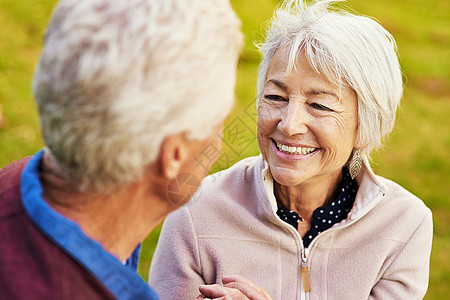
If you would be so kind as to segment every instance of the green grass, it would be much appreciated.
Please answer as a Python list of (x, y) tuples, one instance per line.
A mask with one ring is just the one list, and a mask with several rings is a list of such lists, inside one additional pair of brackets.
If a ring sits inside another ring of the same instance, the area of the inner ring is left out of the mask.
[[(352, 0), (348, 2), (357, 12), (375, 17), (393, 34), (398, 43), (402, 66), (407, 80), (407, 84), (397, 126), (382, 151), (374, 155), (373, 167), (377, 173), (397, 182), (421, 198), (433, 210), (434, 224), (434, 239), (431, 263), (430, 285), (426, 299), (445, 299), (450, 292), (450, 198), (450, 162), (448, 155), (450, 148), (450, 137), (448, 117), (450, 113), (450, 26), (448, 26), (450, 2), (445, 0), (432, 0), (426, 1), (412, 0), (396, 1), (380, 0), (376, 1)], [(7, 123), (0, 131), (0, 166), (27, 155), (31, 155), (43, 146), (39, 131), (38, 119), (31, 93), (31, 80), (40, 49), (43, 33), (55, 0), (0, 0), (0, 98), (0, 105)], [(222, 157), (214, 167), (214, 171), (224, 168), (246, 156), (259, 154), (255, 139), (254, 106), (256, 76), (259, 56), (253, 43), (262, 39), (261, 28), (270, 16), (278, 1), (272, 0), (232, 0), (233, 5), (242, 19), (246, 42), (240, 61), (236, 93), (238, 102), (227, 123), (228, 133), (235, 129), (242, 133), (243, 140), (235, 141), (233, 136), (226, 134)], [(158, 227), (144, 243), (139, 272), (143, 279), (147, 277), (148, 269), (159, 232)]]

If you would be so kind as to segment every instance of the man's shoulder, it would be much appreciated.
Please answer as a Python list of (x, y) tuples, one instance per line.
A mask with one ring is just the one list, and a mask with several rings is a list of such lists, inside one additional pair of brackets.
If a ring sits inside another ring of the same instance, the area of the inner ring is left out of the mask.
[(10, 164), (0, 170), (0, 264), (5, 272), (0, 272), (0, 289), (4, 297), (10, 299), (60, 299), (64, 298), (79, 299), (113, 299), (112, 295), (82, 266), (60, 248), (49, 238), (41, 232), (27, 214), (22, 203), (21, 190), (21, 174), (31, 157), (27, 157)]
[(27, 216), (23, 210), (8, 218), (1, 220), (1, 227), (0, 264), (5, 272), (0, 272), (0, 289), (5, 297), (9, 299), (62, 299), (66, 298), (77, 299), (114, 299), (112, 296), (92, 274), (50, 240), (47, 236), (40, 232), (31, 220)]
[(0, 222), (2, 222), (2, 219), (7, 218), (21, 210), (20, 199), (20, 188), (21, 174), (24, 168), (31, 157), (27, 157), (9, 164), (0, 170)]
[(0, 169), (0, 193), (11, 186), (12, 185), (17, 185), (20, 181), (20, 175), (22, 171), (28, 162), (31, 158), (32, 157), (26, 157), (19, 160), (13, 162), (7, 165)]

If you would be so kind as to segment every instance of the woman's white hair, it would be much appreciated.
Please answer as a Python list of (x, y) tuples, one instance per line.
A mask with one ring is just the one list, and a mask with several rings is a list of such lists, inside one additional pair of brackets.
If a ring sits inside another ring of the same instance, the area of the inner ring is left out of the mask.
[(43, 50), (34, 78), (33, 87), (40, 114), (42, 130), (47, 150), (58, 164), (81, 191), (106, 192), (140, 179), (146, 166), (155, 160), (164, 137), (185, 131), (191, 139), (202, 139), (208, 137), (210, 129), (227, 116), (233, 106), (236, 65), (242, 42), (240, 22), (232, 10), (228, 0), (134, 0), (120, 1), (98, 0), (62, 0), (55, 9), (46, 33)]
[(384, 29), (381, 25), (371, 18), (352, 14), (343, 10), (329, 7), (334, 2), (340, 2), (331, 0), (317, 1), (309, 5), (301, 0), (288, 0), (276, 11), (270, 24), (265, 41), (259, 47), (263, 57), (259, 70), (257, 82), (257, 95), (258, 103), (262, 98), (268, 69), (273, 56), (277, 49), (281, 47), (289, 47), (289, 69), (295, 68), (295, 62), (300, 53), (304, 53), (311, 65), (318, 73), (323, 74), (332, 82), (338, 85), (344, 84), (356, 91), (358, 102), (358, 127), (357, 144), (368, 145), (361, 149), (363, 154), (368, 156), (373, 149), (381, 146), (384, 138), (391, 132), (395, 122), (396, 111), (403, 92), (402, 74), (397, 55), (396, 44), (391, 34)]

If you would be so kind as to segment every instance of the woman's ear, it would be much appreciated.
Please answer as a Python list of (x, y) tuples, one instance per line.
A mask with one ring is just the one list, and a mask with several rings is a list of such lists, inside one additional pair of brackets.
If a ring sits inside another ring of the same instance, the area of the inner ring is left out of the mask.
[(355, 142), (354, 147), (356, 149), (363, 149), (367, 147), (371, 142), (367, 140), (361, 140), (361, 139), (357, 137)]
[(159, 158), (159, 162), (160, 170), (163, 176), (168, 179), (172, 179), (174, 177), (179, 174), (180, 170), (184, 163), (188, 154), (186, 150), (185, 143), (186, 139), (185, 138), (184, 133), (179, 133), (165, 138), (162, 143), (160, 149)]

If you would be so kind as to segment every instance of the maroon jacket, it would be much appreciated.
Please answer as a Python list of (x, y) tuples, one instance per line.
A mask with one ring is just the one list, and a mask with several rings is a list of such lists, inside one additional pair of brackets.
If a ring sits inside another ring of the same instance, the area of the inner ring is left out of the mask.
[(21, 172), (30, 158), (26, 158), (11, 164), (0, 170), (0, 295), (0, 299), (43, 299), (47, 300), (54, 299), (115, 299), (108, 290), (95, 278), (72, 258), (58, 247), (38, 230), (26, 213), (22, 204), (20, 188)]

